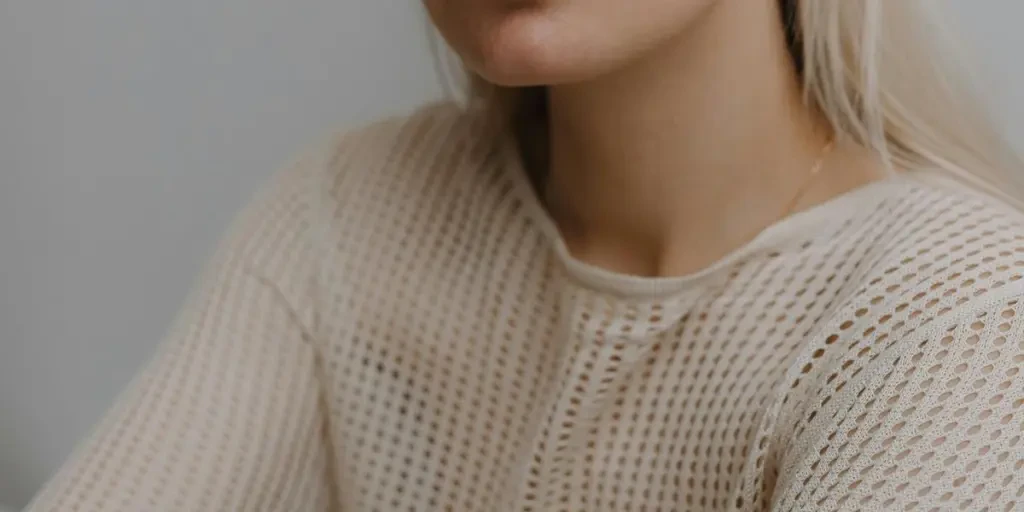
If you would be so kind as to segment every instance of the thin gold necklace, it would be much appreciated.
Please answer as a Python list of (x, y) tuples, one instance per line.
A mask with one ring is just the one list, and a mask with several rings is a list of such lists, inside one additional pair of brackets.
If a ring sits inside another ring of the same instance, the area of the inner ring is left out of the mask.
[(800, 201), (804, 196), (817, 176), (821, 172), (828, 157), (835, 145), (835, 140), (831, 138), (821, 150), (817, 159), (812, 166), (803, 182), (797, 190), (795, 194), (789, 202), (780, 219), (784, 219), (792, 214)]
[[(818, 157), (810, 169), (806, 177), (802, 183), (777, 220), (781, 220), (786, 218), (793, 214), (795, 209), (810, 187), (817, 176), (822, 170), (827, 159), (835, 145), (835, 139), (831, 138), (822, 148)], [(550, 194), (550, 180), (545, 180), (544, 185), (545, 193), (543, 194), (545, 207), (551, 209), (550, 202), (548, 198)]]

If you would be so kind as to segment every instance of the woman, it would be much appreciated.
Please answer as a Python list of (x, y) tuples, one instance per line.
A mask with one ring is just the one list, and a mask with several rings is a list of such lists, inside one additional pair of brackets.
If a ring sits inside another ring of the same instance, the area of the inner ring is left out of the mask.
[(176, 331), (94, 435), (29, 510), (203, 511), (408, 510), (507, 511), (830, 510), (1018, 510), (1024, 507), (1024, 376), (1024, 222), (995, 195), (1010, 191), (1019, 164), (969, 97), (950, 50), (939, 48), (929, 2), (874, 0), (565, 0), (559, 1), (427, 0), (431, 18), (474, 76), (474, 95), (467, 107), (433, 106), (343, 136), (292, 164), (240, 219)]

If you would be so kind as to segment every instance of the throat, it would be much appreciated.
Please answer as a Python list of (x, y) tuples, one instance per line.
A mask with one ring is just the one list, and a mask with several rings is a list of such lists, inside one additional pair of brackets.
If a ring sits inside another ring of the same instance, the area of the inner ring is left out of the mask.
[[(746, 201), (724, 198), (716, 204), (712, 201), (687, 204), (684, 193), (675, 201), (650, 195), (632, 195), (622, 189), (616, 197), (601, 196), (597, 194), (579, 195), (554, 192), (555, 187), (549, 187), (547, 207), (571, 255), (581, 262), (616, 273), (645, 277), (678, 277), (697, 273), (715, 264), (751, 241), (777, 218), (777, 205), (753, 195)], [(586, 198), (587, 204), (582, 205), (567, 203), (567, 198)]]

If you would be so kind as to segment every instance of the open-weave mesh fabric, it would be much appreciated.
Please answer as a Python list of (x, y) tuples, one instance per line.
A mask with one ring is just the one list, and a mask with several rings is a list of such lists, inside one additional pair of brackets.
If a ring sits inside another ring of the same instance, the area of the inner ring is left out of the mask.
[(288, 167), (240, 217), (181, 319), (159, 352), (97, 429), (30, 507), (31, 511), (368, 511), (973, 510), (1024, 510), (1024, 299), (1024, 227), (1021, 216), (987, 200), (925, 184), (910, 173), (859, 189), (774, 225), (745, 247), (697, 275), (654, 280), (613, 274), (572, 260), (513, 159), (483, 138), (475, 116), (441, 105), (350, 133)]

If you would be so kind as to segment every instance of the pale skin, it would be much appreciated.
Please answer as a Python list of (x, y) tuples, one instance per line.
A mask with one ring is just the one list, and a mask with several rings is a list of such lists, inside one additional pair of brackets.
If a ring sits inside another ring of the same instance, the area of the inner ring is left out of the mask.
[(821, 172), (809, 180), (809, 172), (833, 135), (825, 122), (803, 103), (801, 87), (786, 46), (776, 0), (438, 0), (423, 0), (440, 31), (471, 69), (490, 81), (507, 86), (546, 85), (550, 92), (550, 168), (543, 199), (575, 258), (615, 272), (653, 277), (696, 273), (744, 245), (764, 229), (782, 219), (795, 199), (793, 211), (805, 210), (886, 175), (869, 151), (841, 143), (826, 155)]

